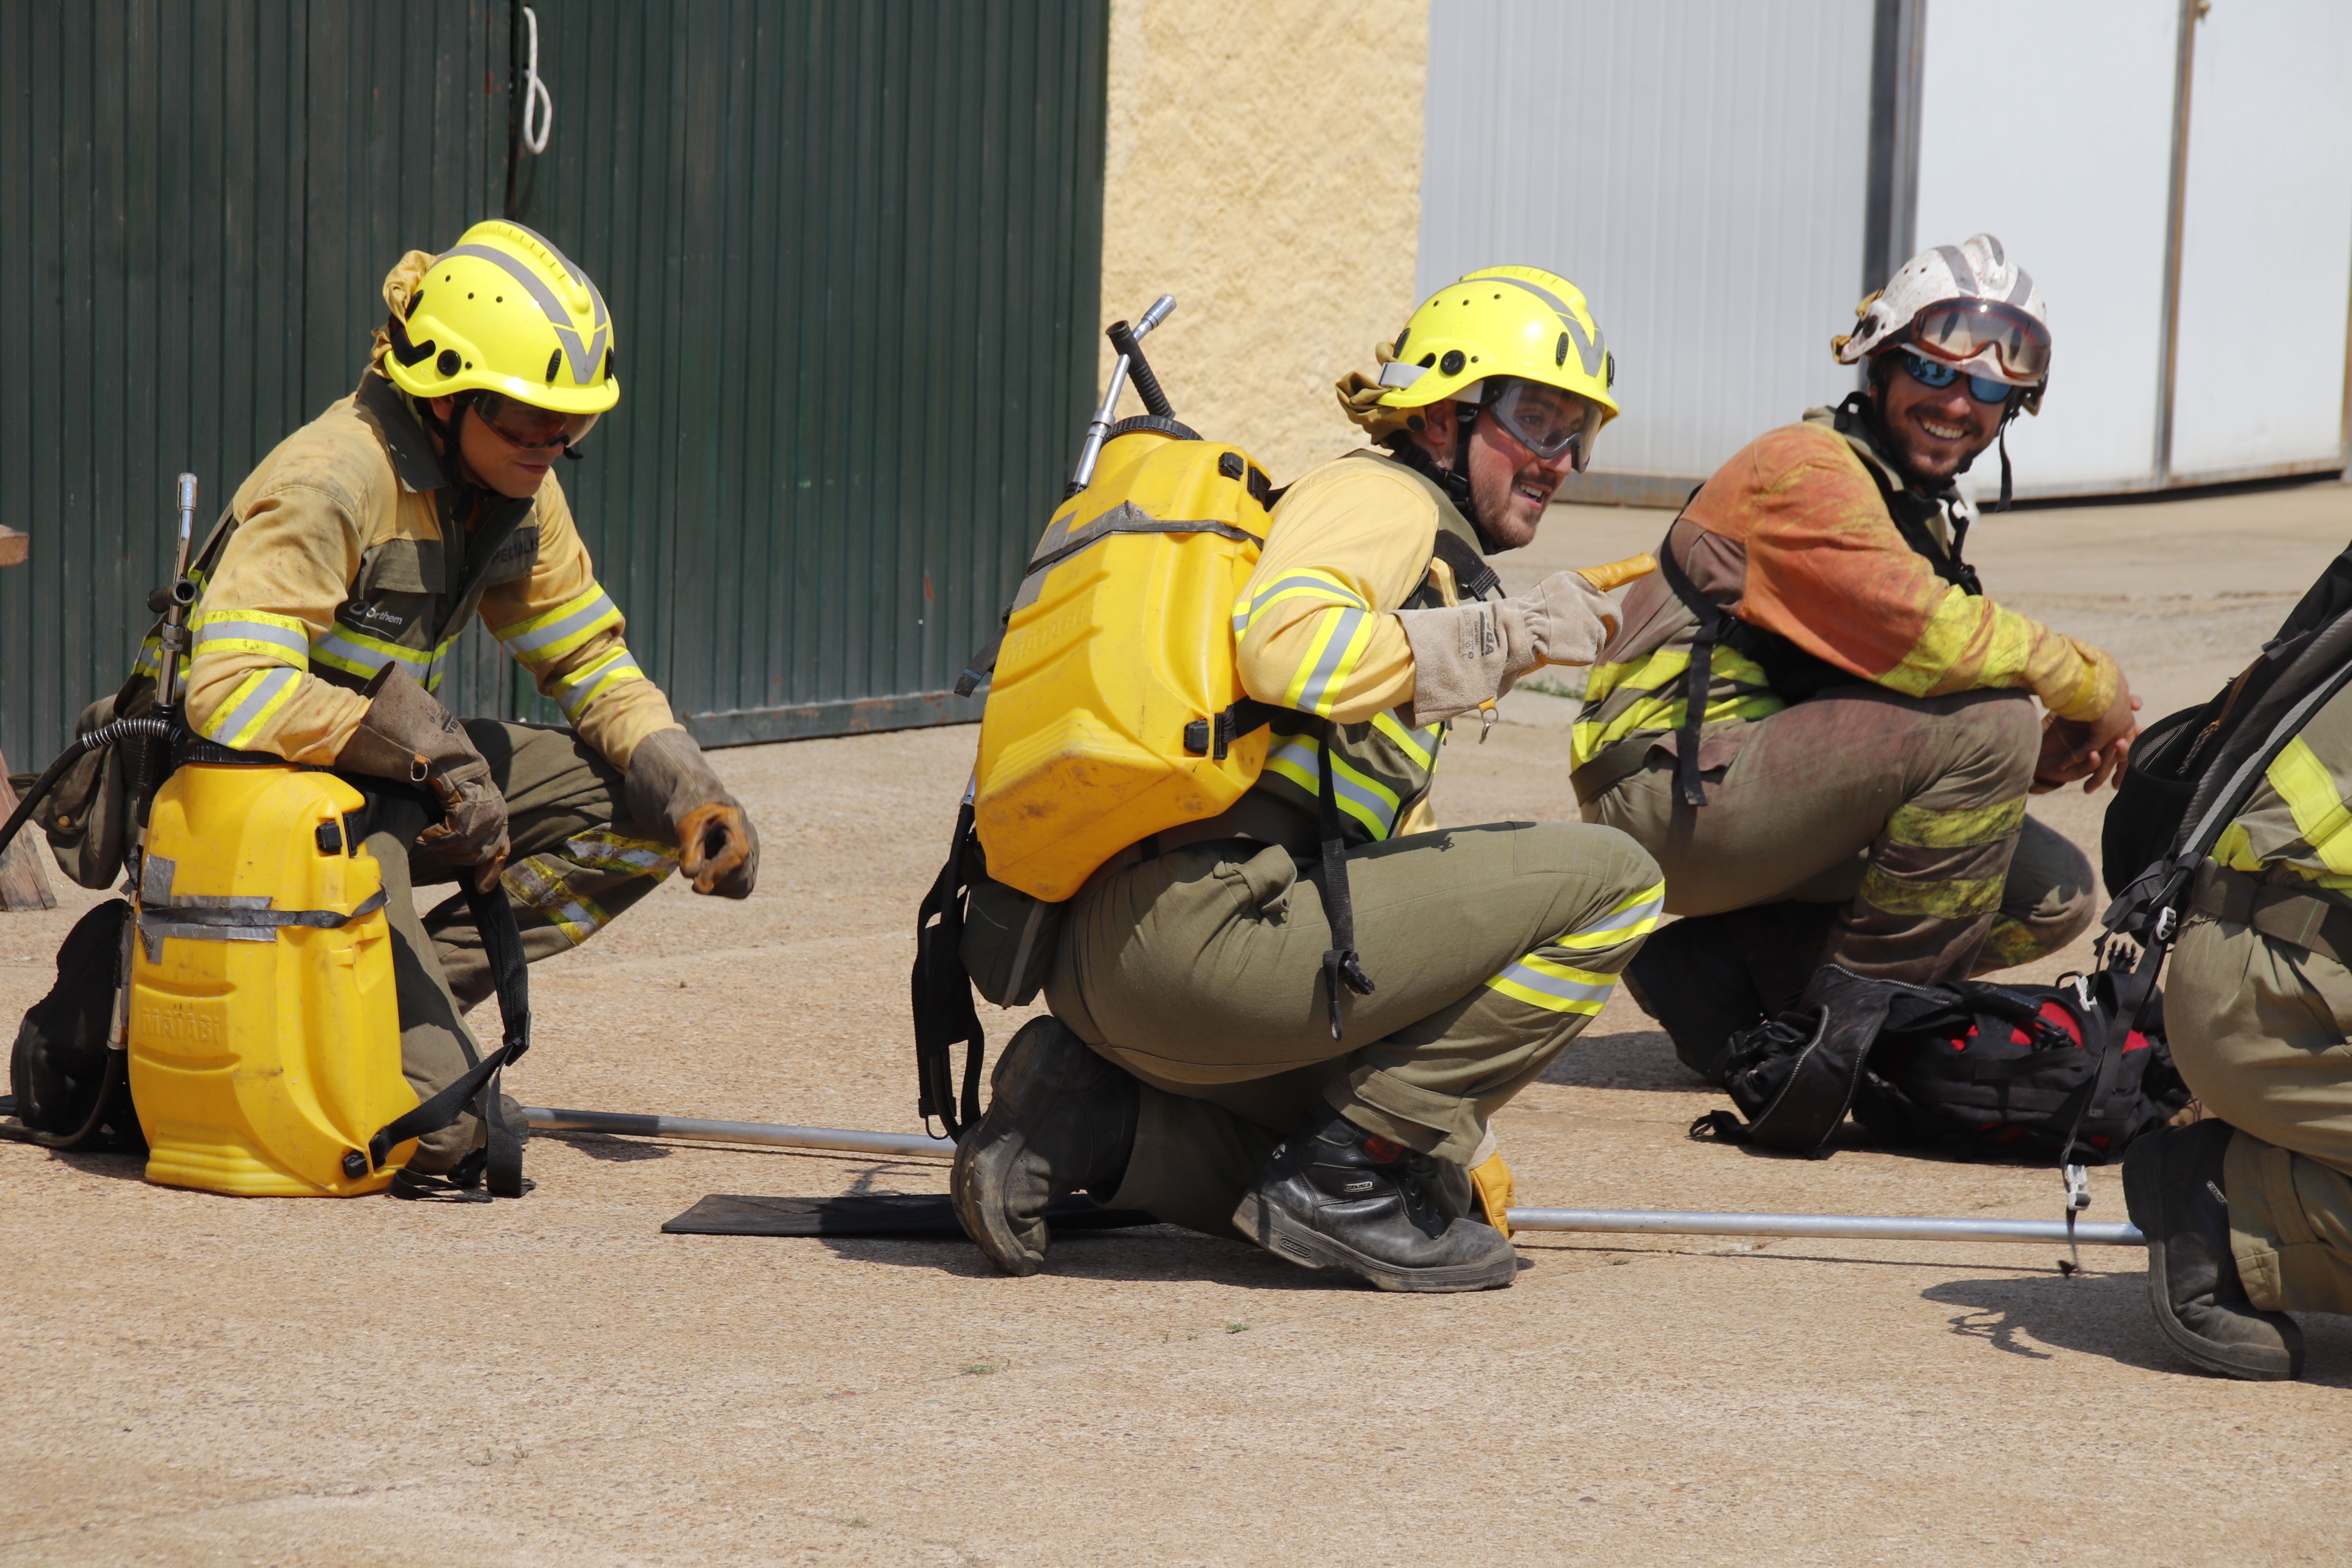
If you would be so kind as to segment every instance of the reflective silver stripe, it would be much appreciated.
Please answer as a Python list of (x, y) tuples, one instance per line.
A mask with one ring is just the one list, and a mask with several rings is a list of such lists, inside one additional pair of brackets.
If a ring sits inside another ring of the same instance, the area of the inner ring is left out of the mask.
[(1963, 294), (1974, 296), (1979, 293), (1979, 285), (1971, 267), (1964, 254), (1958, 247), (1948, 245), (1940, 245), (1934, 247), (1938, 255), (1945, 259), (1955, 279), (1956, 284)]
[(599, 589), (591, 602), (576, 612), (551, 625), (508, 638), (501, 636), (500, 639), (517, 658), (523, 658), (569, 636), (604, 616), (619, 617), (618, 607), (606, 592)]
[(2005, 301), (2024, 307), (2034, 287), (2031, 275), (2020, 266), (2016, 270), (2017, 280)]
[(226, 713), (216, 715), (205, 738), (234, 746), (239, 739), (246, 738), (248, 727), (259, 721), (275, 700), (300, 678), (302, 673), (286, 666), (267, 670), (236, 708)]
[[(592, 385), (596, 366), (601, 361), (609, 333), (604, 301), (593, 284), (577, 268), (565, 262), (566, 268), (584, 284), (594, 303), (596, 323), (592, 340), (585, 340), (572, 327), (569, 313), (545, 281), (530, 271), (516, 258), (500, 250), (483, 245), (460, 245), (442, 257), (468, 256), (492, 262), (520, 282), (538, 302), (552, 326), (572, 370), (574, 384)], [(547, 248), (562, 259), (551, 244)]]
[(1297, 706), (1319, 712), (1332, 686), (1345, 672), (1352, 672), (1352, 661), (1349, 656), (1367, 614), (1356, 608), (1339, 608), (1337, 624), (1326, 643), (1317, 666), (1303, 684)]
[(1580, 363), (1587, 375), (1597, 377), (1602, 374), (1606, 357), (1605, 339), (1596, 321), (1589, 337), (1583, 325), (1565, 300), (1541, 287), (1521, 279), (1486, 275), (1462, 279), (1461, 283), (1486, 282), (1507, 284), (1535, 295), (1553, 310), (1577, 346)]
[(195, 630), (195, 648), (201, 654), (207, 643), (215, 641), (237, 641), (262, 642), (285, 649), (306, 663), (311, 647), (307, 637), (289, 629), (259, 622), (227, 619), (208, 621)]

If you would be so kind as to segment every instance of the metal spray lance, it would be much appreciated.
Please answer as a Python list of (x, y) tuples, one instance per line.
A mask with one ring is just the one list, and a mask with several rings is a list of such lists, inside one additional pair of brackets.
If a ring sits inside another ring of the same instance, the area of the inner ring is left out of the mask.
[[(1085, 443), (1072, 479), (1066, 489), (1066, 498), (1082, 492), (1091, 481), (1119, 398), (1127, 384), (1136, 356), (1121, 351), (1114, 363), (1105, 396), (1087, 428)], [(1133, 329), (1129, 342), (1144, 336), (1171, 314), (1177, 304), (1174, 296), (1163, 294), (1145, 311)]]
[[(118, 988), (109, 1043), (114, 1053), (127, 1052), (133, 964), (131, 959), (146, 882), (144, 850), (152, 796), (169, 773), (173, 733), (176, 731), (181, 659), (190, 642), (185, 621), (197, 595), (187, 574), (198, 489), (197, 476), (184, 471), (177, 479), (177, 533), (173, 580), (149, 595), (149, 609), (160, 615), (156, 707), (152, 721), (140, 721), (143, 732), (123, 737), (121, 759), (125, 763), (129, 818), (126, 824), (125, 889), (133, 908), (124, 925)], [(124, 1058), (118, 1055), (110, 1061), (110, 1075), (120, 1074)], [(99, 1097), (101, 1111), (111, 1088)]]

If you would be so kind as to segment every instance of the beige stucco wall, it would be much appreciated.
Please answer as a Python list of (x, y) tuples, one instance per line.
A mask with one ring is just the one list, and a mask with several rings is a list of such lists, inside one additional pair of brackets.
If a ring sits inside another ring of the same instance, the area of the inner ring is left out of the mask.
[[(1105, 320), (1133, 319), (1161, 291), (1176, 295), (1179, 310), (1145, 346), (1177, 415), (1209, 437), (1244, 445), (1282, 482), (1363, 441), (1339, 410), (1330, 384), (1346, 368), (1372, 366), (1372, 344), (1397, 332), (1412, 309), (1427, 50), (1427, 0), (1112, 0), (1102, 289)], [(1130, 391), (1121, 413), (1141, 411)]]

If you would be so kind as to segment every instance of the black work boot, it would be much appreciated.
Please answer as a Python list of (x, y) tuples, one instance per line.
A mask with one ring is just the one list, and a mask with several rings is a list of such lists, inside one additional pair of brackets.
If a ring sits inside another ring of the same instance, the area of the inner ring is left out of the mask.
[(2228, 1124), (2209, 1119), (2186, 1127), (2162, 1129), (2139, 1137), (2127, 1149), (2122, 1173), (2129, 1217), (2146, 1237), (2148, 1255), (2147, 1299), (2158, 1329), (2175, 1349), (2203, 1369), (2246, 1380), (2286, 1380), (2301, 1375), (2305, 1345), (2299, 1327), (2287, 1313), (2256, 1310), (2248, 1299), (2235, 1266), (2224, 1182), (2225, 1156), (2233, 1131)]
[(1333, 1110), (1318, 1107), (1274, 1153), (1266, 1170), (1236, 1208), (1232, 1223), (1243, 1233), (1275, 1253), (1305, 1267), (1344, 1268), (1387, 1290), (1430, 1292), (1465, 1291), (1509, 1286), (1517, 1274), (1516, 1252), (1499, 1230), (1475, 1219), (1447, 1217), (1433, 1205), (1412, 1167), (1413, 1152), (1355, 1127)]
[(1682, 1063), (1708, 1082), (1718, 1084), (1732, 1034), (1761, 1023), (1766, 1014), (1746, 964), (1746, 941), (1754, 923), (1749, 910), (1681, 919), (1651, 933), (1622, 973), (1624, 986), (1638, 1006), (1665, 1030)]
[(953, 1206), (962, 1228), (997, 1265), (1012, 1275), (1027, 1276), (1039, 1271), (1051, 1240), (1045, 1212), (1055, 1200), (1081, 1190), (1107, 1199), (1123, 1178), (1136, 1137), (1139, 1103), (1138, 1080), (1090, 1049), (1056, 1018), (1040, 1016), (1023, 1026), (1006, 1048), (992, 1073), (991, 1108), (961, 1139), (950, 1176)]

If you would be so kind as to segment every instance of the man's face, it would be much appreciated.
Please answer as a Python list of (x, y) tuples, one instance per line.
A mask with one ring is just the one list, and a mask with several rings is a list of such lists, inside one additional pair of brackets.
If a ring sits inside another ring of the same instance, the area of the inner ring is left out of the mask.
[[(475, 482), (510, 499), (522, 500), (535, 496), (562, 448), (551, 447), (525, 447), (507, 440), (469, 410), (459, 428), (459, 447), (464, 473)], [(436, 417), (446, 424), (457, 405), (455, 398), (438, 398), (431, 402)]]
[[(1547, 462), (1507, 433), (1494, 418), (1481, 416), (1474, 425), (1468, 457), (1472, 502), (1477, 524), (1499, 550), (1517, 549), (1533, 542), (1544, 512), (1559, 483), (1575, 468), (1571, 452)], [(1457, 428), (1455, 404), (1445, 400), (1424, 410), (1425, 428), (1415, 436), (1440, 463), (1450, 465), (1455, 453)]]
[(1874, 394), (1882, 422), (1895, 449), (1892, 455), (1911, 476), (1935, 484), (1948, 480), (1990, 445), (1999, 433), (2004, 405), (1979, 402), (1969, 390), (1969, 378), (1963, 374), (1941, 389), (1927, 387), (1904, 369), (1899, 351), (1895, 367), (1875, 379)]

